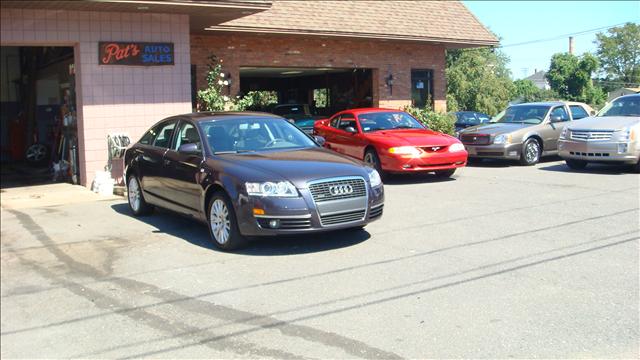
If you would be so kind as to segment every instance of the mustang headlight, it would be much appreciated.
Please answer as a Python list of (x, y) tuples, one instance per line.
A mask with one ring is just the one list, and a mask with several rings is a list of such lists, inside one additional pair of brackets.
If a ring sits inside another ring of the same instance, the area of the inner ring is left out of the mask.
[(287, 197), (297, 197), (298, 193), (294, 185), (288, 181), (282, 181), (280, 182), (273, 182), (251, 183), (249, 182), (245, 183), (246, 190), (248, 195), (257, 196)]
[(494, 139), (493, 143), (496, 144), (507, 144), (511, 142), (511, 135), (503, 134), (499, 135), (497, 135)]
[(561, 133), (559, 138), (562, 140), (565, 140), (567, 138), (569, 130), (568, 127), (564, 127)]
[(419, 156), (422, 152), (421, 150), (415, 147), (411, 146), (402, 146), (400, 147), (393, 147), (388, 149), (389, 153), (398, 155), (402, 155)]
[(453, 152), (465, 150), (465, 148), (463, 144), (459, 143), (453, 143), (455, 144), (451, 144), (448, 149), (451, 152)]
[(379, 186), (382, 185), (382, 181), (380, 175), (376, 169), (369, 168), (368, 170), (367, 168), (371, 187), (374, 188)]

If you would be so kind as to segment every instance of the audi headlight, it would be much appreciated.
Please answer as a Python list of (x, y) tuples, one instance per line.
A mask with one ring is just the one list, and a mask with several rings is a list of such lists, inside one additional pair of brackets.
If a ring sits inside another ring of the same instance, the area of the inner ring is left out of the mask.
[(382, 185), (382, 181), (380, 175), (376, 169), (369, 168), (368, 170), (367, 168), (371, 187), (374, 188), (379, 186)]
[(246, 190), (248, 195), (257, 196), (285, 197), (297, 197), (298, 193), (294, 185), (288, 181), (282, 181), (280, 182), (269, 182), (253, 183), (249, 182), (245, 183)]
[(569, 130), (568, 127), (564, 127), (561, 133), (559, 138), (562, 140), (565, 140), (567, 138)]
[(493, 143), (496, 144), (507, 144), (511, 142), (511, 135), (503, 134), (499, 135), (497, 135), (494, 139)]
[(453, 143), (455, 144), (451, 144), (448, 149), (451, 152), (461, 151), (465, 150), (465, 148), (463, 144), (459, 143)]
[(422, 152), (421, 150), (415, 147), (411, 146), (403, 146), (401, 147), (393, 147), (388, 149), (389, 153), (398, 155), (402, 155), (419, 156)]

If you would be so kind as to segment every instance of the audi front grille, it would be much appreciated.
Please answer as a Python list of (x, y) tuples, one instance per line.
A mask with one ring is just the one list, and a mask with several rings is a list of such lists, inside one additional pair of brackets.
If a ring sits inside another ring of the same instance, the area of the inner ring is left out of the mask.
[(321, 215), (320, 219), (323, 226), (331, 225), (335, 225), (345, 223), (359, 221), (364, 220), (366, 210), (357, 210), (355, 211), (351, 211), (342, 213), (325, 215)]
[(367, 194), (366, 182), (361, 178), (348, 178), (350, 179), (336, 180), (332, 180), (325, 182), (319, 182), (309, 185), (309, 189), (315, 202), (323, 202), (350, 198), (365, 197)]

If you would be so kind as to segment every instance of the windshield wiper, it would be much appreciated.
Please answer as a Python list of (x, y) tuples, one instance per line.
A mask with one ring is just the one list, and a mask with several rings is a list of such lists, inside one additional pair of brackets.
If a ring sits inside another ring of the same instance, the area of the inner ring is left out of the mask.
[(400, 126), (394, 127), (394, 129), (413, 129), (417, 128), (417, 127), (402, 125)]
[(217, 155), (220, 154), (231, 154), (246, 153), (255, 152), (255, 150), (231, 150), (227, 151), (218, 151), (213, 153)]

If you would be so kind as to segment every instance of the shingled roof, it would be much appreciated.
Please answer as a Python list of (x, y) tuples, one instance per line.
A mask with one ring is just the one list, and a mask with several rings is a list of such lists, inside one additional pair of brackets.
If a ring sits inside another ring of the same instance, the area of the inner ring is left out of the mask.
[(211, 26), (206, 30), (223, 31), (256, 32), (372, 38), (422, 41), (464, 45), (498, 45), (498, 39), (480, 23), (478, 19), (459, 1), (330, 1), (319, 0), (307, 1), (274, 0), (271, 8), (265, 11), (226, 22), (216, 26)]

